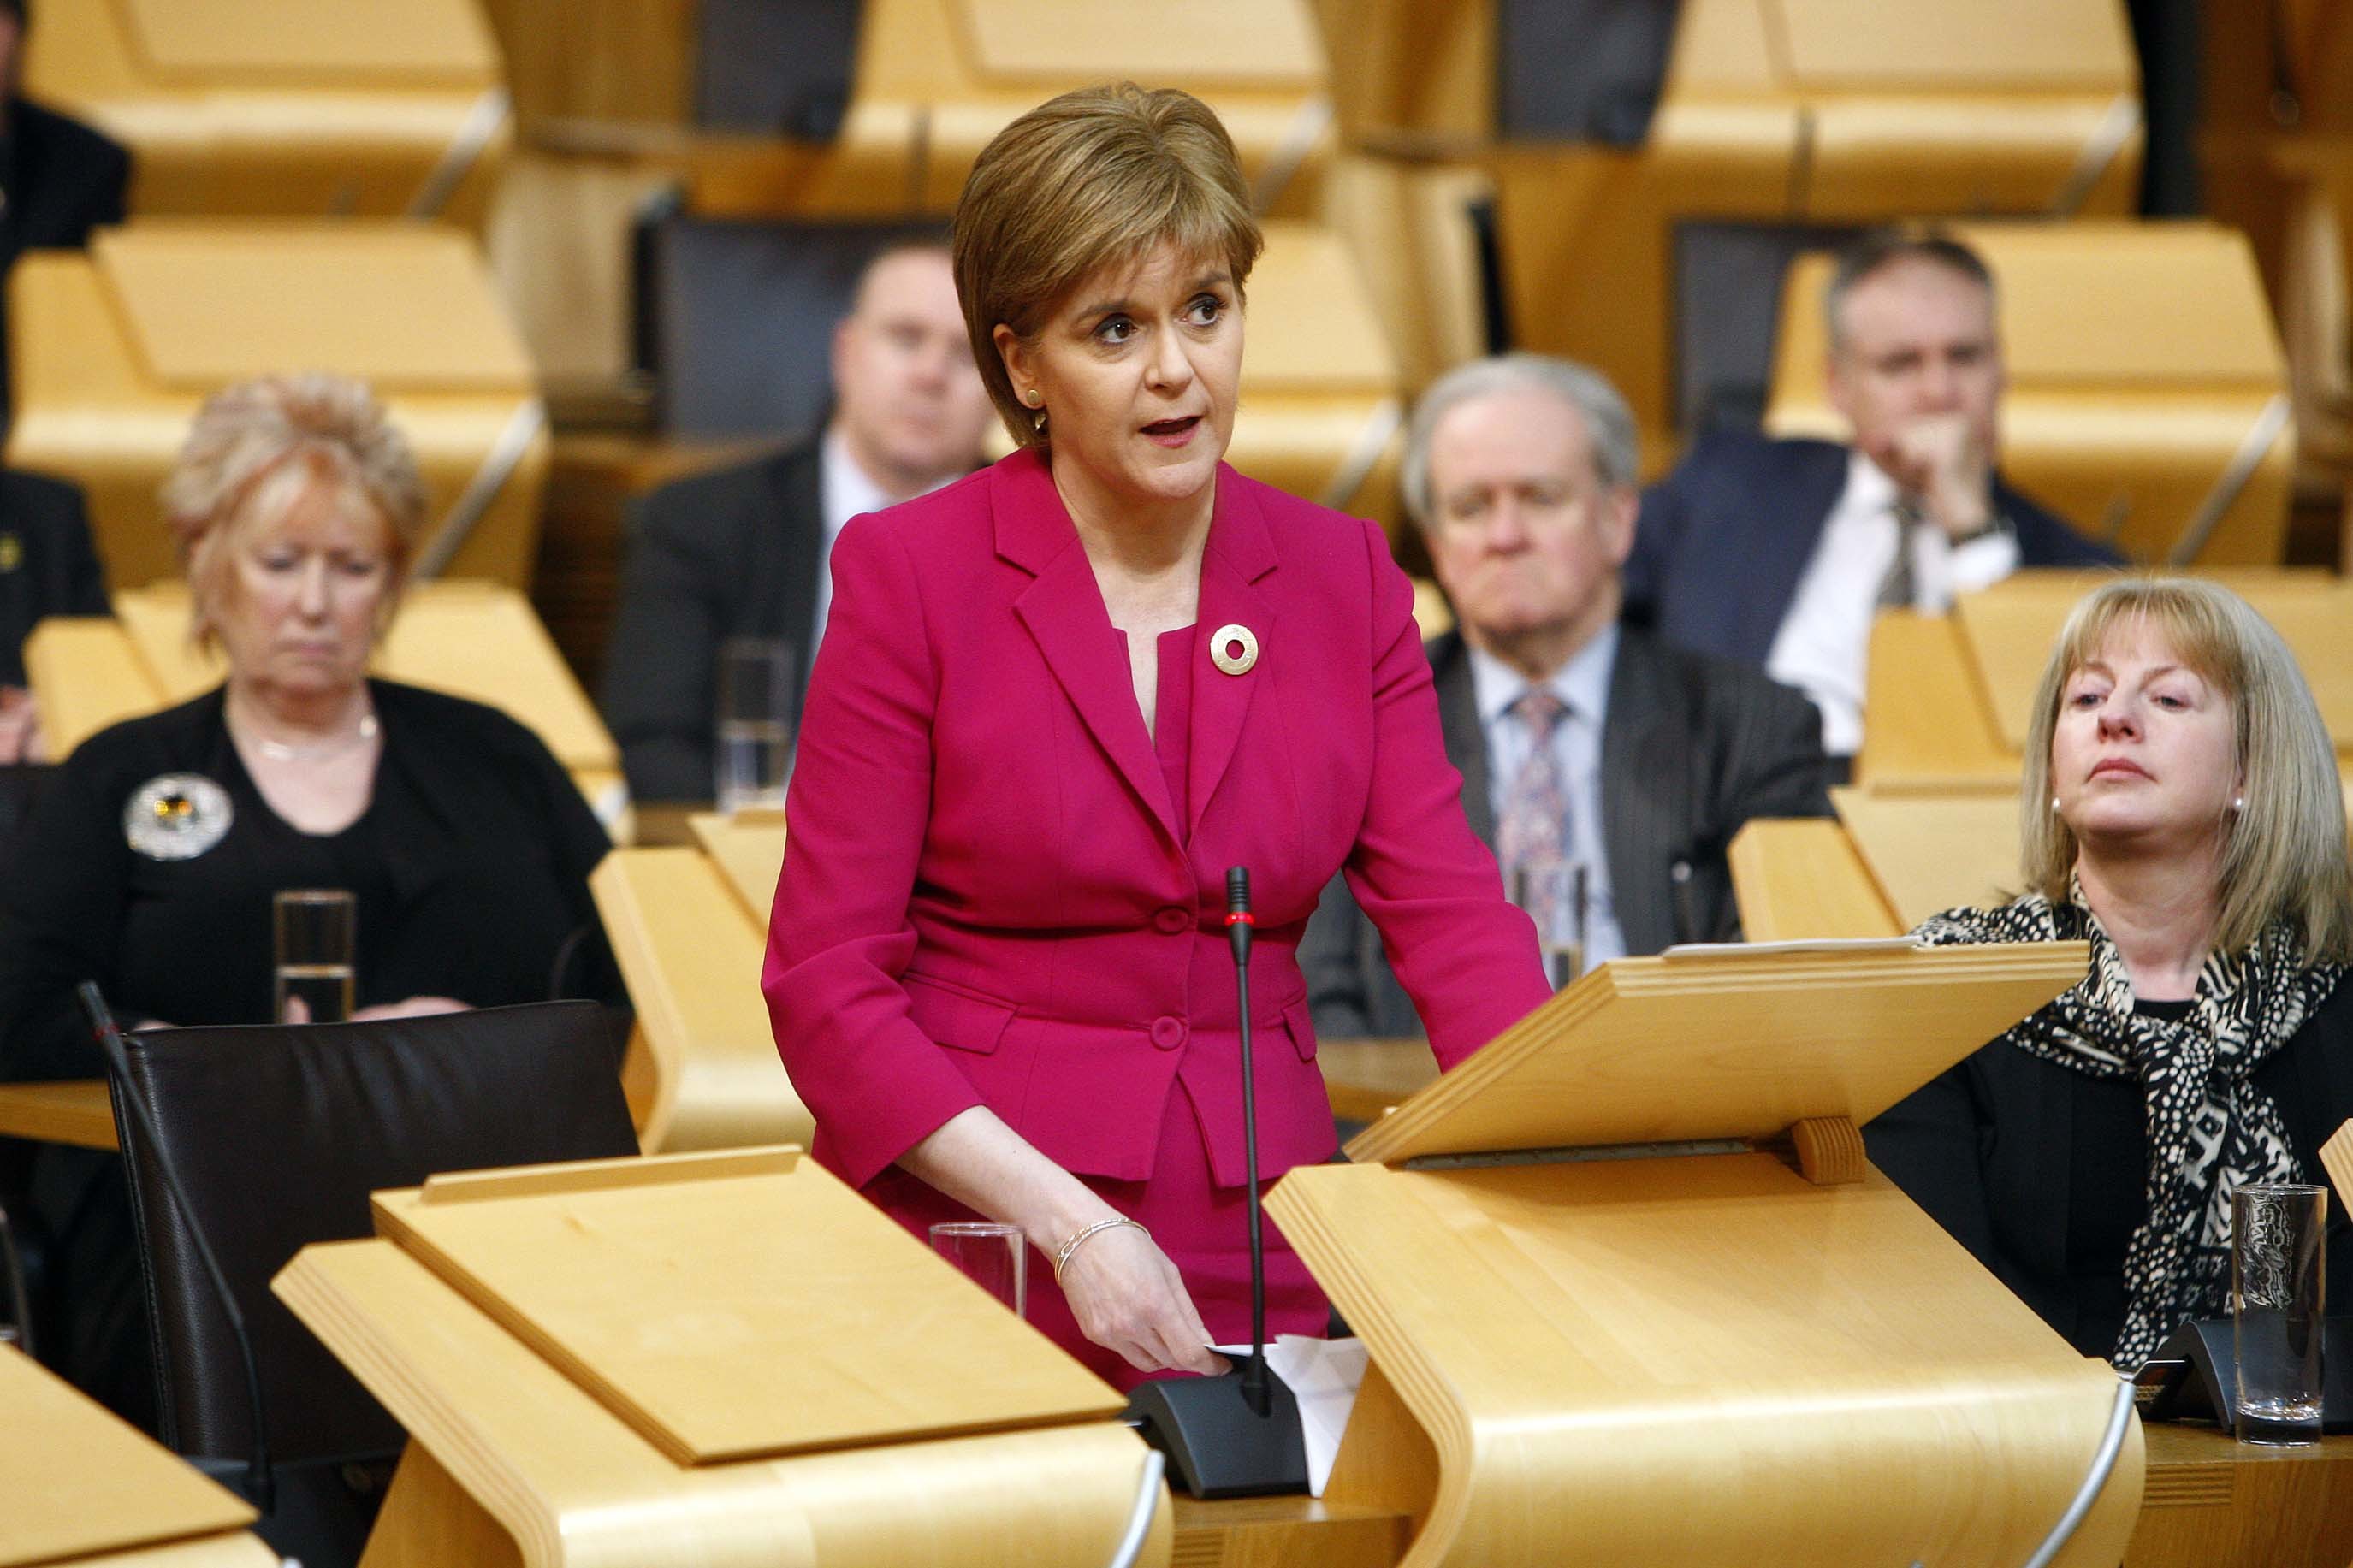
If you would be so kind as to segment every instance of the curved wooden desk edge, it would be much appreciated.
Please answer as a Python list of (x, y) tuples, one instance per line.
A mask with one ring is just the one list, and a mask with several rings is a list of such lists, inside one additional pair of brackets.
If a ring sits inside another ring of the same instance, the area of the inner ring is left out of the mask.
[(0, 1084), (0, 1135), (111, 1152), (118, 1147), (111, 1100), (106, 1080), (101, 1079)]

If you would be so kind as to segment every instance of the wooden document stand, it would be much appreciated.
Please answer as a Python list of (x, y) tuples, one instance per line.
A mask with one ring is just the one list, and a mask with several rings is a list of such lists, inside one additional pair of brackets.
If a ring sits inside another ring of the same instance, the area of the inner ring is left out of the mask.
[[(2056, 943), (1926, 950), (1894, 944), (1791, 952), (1726, 950), (1614, 963), (1583, 980), (1351, 1143), (1352, 1164), (1294, 1169), (1271, 1194), (1271, 1211), (1373, 1354), (1327, 1497), (1407, 1508), (1419, 1531), (1404, 1564), (1937, 1564), (2021, 1563), (2061, 1517), (2099, 1448), (2117, 1390), (2113, 1372), (2071, 1349), (1863, 1160), (1858, 1126), (2081, 977), (2087, 950)], [(2059, 1562), (2112, 1565), (2122, 1556), (2140, 1496), (2144, 1449), (2135, 1423), (2112, 1478)]]
[[(1114, 1421), (1122, 1398), (833, 1177), (790, 1148), (538, 1167), (447, 1177), (374, 1200), (381, 1239), (307, 1247), (273, 1288), (401, 1422), (412, 1436), (364, 1560), (367, 1567), (718, 1564), (839, 1568), (939, 1563), (1100, 1568), (1121, 1540), (1147, 1458), (1140, 1439)], [(1140, 1562), (1166, 1563), (1172, 1532), (1165, 1500)]]

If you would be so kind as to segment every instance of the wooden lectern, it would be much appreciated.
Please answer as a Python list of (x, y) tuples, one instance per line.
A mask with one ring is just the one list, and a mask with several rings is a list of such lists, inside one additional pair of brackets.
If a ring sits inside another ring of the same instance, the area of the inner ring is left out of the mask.
[[(367, 1551), (367, 1568), (674, 1564), (847, 1568), (936, 1563), (1095, 1568), (1110, 1561), (1138, 1494), (1146, 1450), (1115, 1417), (1122, 1398), (839, 1182), (790, 1148), (538, 1167), (446, 1177), (374, 1199), (380, 1239), (307, 1247), (272, 1288), (406, 1426), (411, 1438)], [(1141, 1562), (1166, 1563), (1172, 1529), (1164, 1498)]]
[[(2083, 943), (1926, 949), (1893, 944), (1791, 952), (1720, 950), (1614, 963), (1589, 975), (1350, 1143), (1353, 1164), (1294, 1169), (1274, 1190), (1270, 1209), (1369, 1349), (1373, 1361), (1326, 1495), (1407, 1507), (1419, 1531), (1403, 1564), (1881, 1563), (2021, 1563), (2060, 1519), (2099, 1450), (2118, 1391), (2114, 1372), (2076, 1353), (1864, 1161), (1858, 1126), (2081, 977)], [(2122, 1557), (2142, 1490), (2143, 1447), (2134, 1422), (2114, 1473), (2059, 1563), (2109, 1565)]]
[(783, 1068), (759, 985), (765, 927), (753, 921), (717, 865), (696, 849), (659, 847), (614, 850), (591, 875), (591, 889), (618, 965), (638, 1009), (638, 1026), (624, 1064), (623, 1077), (643, 1149), (654, 1152), (809, 1140), (815, 1121)]
[(255, 1519), (255, 1510), (45, 1370), (12, 1346), (0, 1345), (0, 1568), (22, 1565), (104, 1564), (122, 1568), (274, 1568), (280, 1559), (243, 1528)]
[(121, 590), (179, 574), (155, 499), (203, 399), (229, 384), (266, 373), (325, 367), (368, 381), (414, 448), (427, 491), (427, 521), (417, 564), (418, 574), (484, 577), (521, 586), (531, 578), (550, 445), (532, 362), (470, 236), (429, 225), (349, 222), (148, 222), (100, 234), (90, 252), (33, 253), (7, 277), (14, 413), (5, 448), (8, 464), (69, 477), (83, 487), (110, 585)]

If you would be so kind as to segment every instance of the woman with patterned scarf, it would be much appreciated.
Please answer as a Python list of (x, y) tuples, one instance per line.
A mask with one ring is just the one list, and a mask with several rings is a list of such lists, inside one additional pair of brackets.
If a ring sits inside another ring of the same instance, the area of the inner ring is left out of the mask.
[[(1872, 1123), (1864, 1131), (1872, 1160), (2078, 1349), (2135, 1370), (2184, 1321), (2228, 1313), (2232, 1194), (2247, 1183), (2319, 1180), (2318, 1146), (2353, 1113), (2353, 984), (2341, 984), (2353, 951), (2353, 884), (2336, 753), (2308, 687), (2279, 635), (2239, 596), (2206, 581), (2137, 578), (2103, 584), (2072, 613), (2042, 674), (2025, 758), (2021, 867), (2029, 891), (2004, 909), (1956, 909), (1928, 920), (1915, 934), (1932, 944), (2088, 939), (2092, 963), (2084, 981)], [(2346, 1302), (2353, 1246), (2340, 1234), (2332, 1246), (2330, 1300)]]

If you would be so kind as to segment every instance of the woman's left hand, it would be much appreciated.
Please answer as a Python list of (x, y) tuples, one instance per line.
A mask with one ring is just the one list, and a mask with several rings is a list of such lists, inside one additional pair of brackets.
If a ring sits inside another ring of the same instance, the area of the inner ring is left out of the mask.
[(396, 1003), (360, 1008), (352, 1015), (352, 1021), (357, 1022), (438, 1016), (471, 1010), (470, 1005), (450, 997), (433, 995), (417, 995)]

